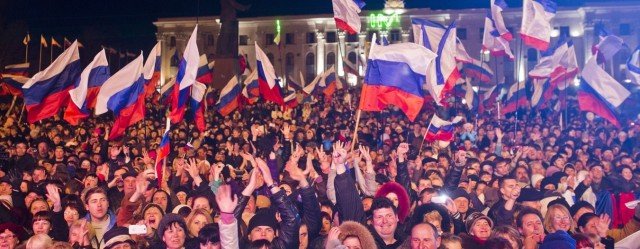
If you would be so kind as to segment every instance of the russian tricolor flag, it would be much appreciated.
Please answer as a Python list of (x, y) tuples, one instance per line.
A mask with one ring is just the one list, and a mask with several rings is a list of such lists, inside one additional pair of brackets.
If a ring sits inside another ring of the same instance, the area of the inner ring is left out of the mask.
[(292, 92), (284, 98), (285, 103), (285, 107), (290, 108), (295, 108), (298, 104), (297, 98), (297, 94), (296, 92)]
[(434, 114), (428, 127), (427, 133), (425, 135), (424, 140), (432, 142), (435, 141), (452, 141), (454, 137), (454, 125), (462, 120), (462, 117), (458, 116), (451, 121), (447, 121), (440, 118)]
[(423, 92), (422, 87), (426, 80), (429, 66), (437, 55), (423, 46), (412, 43), (402, 43), (385, 46), (381, 46), (375, 45), (375, 35), (370, 49), (365, 78), (361, 93), (359, 108), (365, 111), (380, 111), (389, 105), (393, 105), (401, 109), (408, 117), (412, 121), (417, 117), (424, 103)]
[(75, 81), (73, 89), (69, 90), (69, 93), (71, 100), (67, 106), (64, 115), (64, 119), (69, 123), (73, 125), (78, 125), (81, 119), (88, 118), (90, 113), (88, 109), (92, 109), (95, 108), (97, 96), (103, 83), (111, 76), (105, 50), (103, 48), (82, 72), (79, 78)]
[(17, 97), (23, 96), (22, 88), (25, 83), (29, 81), (29, 78), (20, 75), (2, 74), (0, 77), (1, 91), (2, 91), (1, 95), (8, 95), (19, 96)]
[(221, 90), (220, 97), (216, 104), (216, 108), (217, 108), (221, 115), (226, 116), (235, 110), (239, 105), (239, 98), (242, 88), (238, 81), (237, 77), (232, 77), (225, 87)]
[(7, 65), (2, 73), (5, 74), (17, 75), (26, 77), (28, 76), (28, 72), (30, 65), (30, 63), (26, 62), (28, 63), (15, 64), (11, 65)]
[(163, 104), (168, 105), (173, 102), (173, 89), (176, 82), (175, 78), (171, 78), (171, 79), (161, 86), (160, 93), (159, 102)]
[(138, 57), (121, 69), (107, 80), (100, 89), (97, 98), (95, 110), (96, 115), (104, 114), (109, 110), (113, 112), (115, 118), (113, 126), (109, 135), (109, 140), (114, 140), (123, 136), (128, 127), (143, 119), (145, 114), (145, 102), (144, 93), (145, 81), (143, 71), (143, 56), (142, 53)]
[(313, 81), (308, 84), (303, 88), (303, 92), (308, 95), (313, 95), (316, 91), (317, 86), (322, 78), (323, 76), (322, 74), (316, 76)]
[(461, 76), (457, 67), (456, 56), (457, 47), (456, 40), (456, 26), (455, 22), (451, 23), (448, 28), (442, 25), (428, 20), (413, 18), (412, 24), (415, 41), (416, 43), (424, 46), (437, 54), (437, 58), (435, 58), (435, 63), (431, 64), (427, 76), (427, 88), (438, 105), (441, 105), (446, 96), (454, 87), (456, 83)]
[(511, 61), (515, 58), (511, 51), (509, 43), (513, 37), (506, 27), (502, 15), (502, 11), (508, 7), (504, 0), (491, 0), (491, 10), (486, 14), (483, 38), (483, 51), (489, 51), (492, 56), (507, 56)]
[(145, 97), (147, 98), (151, 97), (156, 89), (158, 83), (160, 79), (161, 63), (162, 59), (161, 58), (161, 44), (159, 41), (151, 50), (143, 68), (144, 72), (144, 78), (146, 82), (145, 85)]
[(23, 92), (24, 96), (28, 122), (31, 123), (56, 115), (61, 108), (66, 106), (69, 100), (69, 95), (68, 91), (72, 88), (81, 71), (80, 59), (77, 40), (71, 46), (64, 51), (55, 61), (44, 70), (33, 76), (23, 87)]
[(617, 127), (621, 127), (616, 115), (616, 108), (622, 104), (630, 95), (629, 91), (612, 77), (605, 72), (602, 68), (597, 65), (597, 55), (593, 55), (585, 64), (582, 74), (582, 81), (578, 90), (578, 101), (580, 110), (585, 111), (589, 111), (607, 120)]
[(519, 83), (514, 83), (510, 88), (507, 95), (506, 101), (503, 108), (501, 110), (501, 114), (505, 114), (509, 113), (514, 112), (519, 108), (525, 107), (528, 103), (526, 91), (526, 85), (524, 81)]
[(188, 106), (189, 95), (191, 91), (190, 87), (195, 83), (196, 79), (200, 56), (196, 42), (198, 26), (196, 25), (187, 43), (183, 56), (183, 58), (179, 65), (173, 92), (172, 107), (170, 115), (172, 124), (180, 123), (183, 120), (187, 104)]
[(197, 72), (196, 81), (205, 84), (211, 84), (213, 80), (213, 74), (212, 70), (213, 68), (214, 62), (208, 63), (207, 57), (206, 54), (202, 54), (200, 57), (198, 68)]
[[(156, 161), (155, 170), (158, 181), (162, 181), (163, 177), (163, 164), (159, 162), (161, 162), (167, 158), (170, 153), (170, 119), (167, 118), (166, 126), (165, 131), (161, 140), (161, 141), (156, 150), (157, 155), (156, 157)], [(161, 184), (161, 182), (158, 183)]]
[(342, 89), (342, 84), (336, 74), (335, 69), (335, 65), (328, 70), (323, 74), (323, 78), (320, 82), (319, 87), (321, 88), (327, 102), (330, 102), (334, 94), (338, 89)]
[(361, 28), (361, 23), (359, 14), (361, 10), (365, 5), (365, 2), (361, 0), (332, 0), (334, 14), (334, 18), (336, 23), (337, 28), (346, 32), (350, 34), (355, 34), (360, 32)]
[(266, 55), (258, 45), (256, 41), (255, 45), (257, 65), (257, 72), (260, 92), (264, 99), (268, 101), (271, 101), (280, 105), (284, 105), (283, 98), (280, 91), (280, 87), (276, 81), (275, 71), (271, 63)]
[(245, 85), (243, 89), (242, 94), (248, 104), (252, 104), (256, 103), (260, 95), (259, 85), (258, 80), (257, 71), (255, 70), (251, 72), (251, 73), (244, 81), (244, 85)]
[(550, 22), (553, 17), (556, 15), (557, 3), (552, 0), (524, 0), (523, 7), (523, 15), (521, 29), (521, 37), (524, 43), (525, 44), (543, 52), (548, 49), (550, 41), (550, 36), (552, 29)]
[(190, 102), (190, 109), (188, 119), (194, 121), (199, 131), (202, 132), (205, 130), (205, 104), (203, 100), (207, 90), (207, 87), (204, 83), (196, 82), (192, 87)]

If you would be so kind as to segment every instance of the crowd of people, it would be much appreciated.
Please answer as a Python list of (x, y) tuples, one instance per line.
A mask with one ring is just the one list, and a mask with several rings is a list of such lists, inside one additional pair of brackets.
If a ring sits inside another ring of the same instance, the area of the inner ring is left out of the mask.
[[(516, 116), (499, 117), (493, 110), (477, 115), (462, 108), (426, 108), (413, 123), (399, 109), (391, 107), (381, 112), (362, 112), (354, 139), (358, 89), (340, 90), (330, 101), (320, 96), (295, 108), (284, 108), (261, 101), (254, 105), (246, 105), (224, 118), (209, 106), (205, 131), (199, 132), (192, 122), (185, 121), (173, 126), (170, 133), (171, 153), (164, 164), (156, 162), (156, 150), (161, 141), (165, 120), (165, 106), (148, 101), (145, 120), (127, 130), (126, 137), (118, 141), (107, 141), (112, 117), (91, 117), (77, 126), (71, 126), (58, 117), (31, 124), (24, 124), (20, 107), (9, 111), (0, 130), (0, 143), (6, 153), (0, 154), (0, 248), (209, 248), (324, 248), (328, 249), (415, 248), (527, 248), (613, 248), (614, 244), (640, 230), (640, 206), (634, 201), (640, 190), (639, 162), (640, 126), (629, 123), (619, 128), (570, 107), (568, 123), (561, 125), (559, 113), (522, 108)], [(433, 112), (444, 118), (460, 115), (466, 118), (454, 128), (454, 141), (423, 141)], [(6, 112), (9, 107), (7, 103), (0, 106)]]

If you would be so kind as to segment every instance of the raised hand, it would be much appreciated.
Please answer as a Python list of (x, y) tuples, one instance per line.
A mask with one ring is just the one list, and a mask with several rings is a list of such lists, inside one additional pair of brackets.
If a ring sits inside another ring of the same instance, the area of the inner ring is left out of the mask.
[(117, 146), (114, 146), (110, 148), (110, 156), (113, 160), (114, 159), (122, 152), (122, 148)]
[(307, 180), (306, 176), (303, 170), (298, 167), (297, 163), (291, 161), (285, 165), (285, 170), (290, 173), (289, 174), (292, 179), (298, 181), (301, 188), (306, 188), (309, 184)]
[(327, 237), (327, 241), (335, 241), (335, 240), (339, 241), (339, 237), (341, 233), (340, 228), (338, 227), (333, 227), (329, 232), (328, 236)]
[(143, 148), (142, 150), (143, 162), (145, 165), (152, 164), (153, 162), (152, 158), (149, 155), (148, 150), (147, 152), (146, 148)]
[(189, 159), (189, 163), (184, 165), (184, 168), (188, 173), (194, 181), (195, 185), (198, 186), (199, 186), (202, 181), (202, 179), (199, 174), (199, 171), (196, 160), (192, 158), (193, 159)]
[(270, 170), (266, 162), (260, 158), (257, 158), (256, 160), (257, 166), (262, 174), (264, 181), (267, 186), (272, 186), (274, 183), (273, 179), (271, 175)]
[(603, 238), (607, 236), (607, 232), (609, 228), (611, 222), (611, 218), (605, 213), (606, 214), (601, 214), (597, 222), (596, 227), (598, 234), (601, 238)]
[(237, 205), (238, 200), (236, 199), (234, 194), (233, 194), (230, 186), (225, 184), (220, 186), (216, 194), (216, 201), (218, 205), (219, 210), (223, 213), (233, 213), (233, 212)]
[(224, 167), (224, 164), (220, 163), (218, 163), (216, 164), (211, 166), (210, 170), (210, 174), (212, 175), (214, 181), (218, 181), (220, 177), (220, 174)]
[(344, 165), (345, 161), (346, 163), (347, 156), (347, 152), (345, 148), (343, 143), (339, 141), (337, 141), (333, 146), (333, 163), (339, 165)]
[(364, 160), (368, 163), (371, 163), (372, 161), (372, 160), (369, 148), (366, 147), (361, 145), (360, 147), (359, 145), (360, 154)]
[(281, 131), (285, 139), (289, 139), (290, 137), (290, 126), (289, 124), (285, 122), (283, 125), (283, 129), (282, 127)]
[(497, 139), (500, 140), (502, 139), (504, 135), (502, 131), (499, 127), (496, 127), (495, 130), (495, 134)]
[(46, 187), (46, 191), (47, 191), (46, 197), (52, 202), (53, 202), (53, 210), (54, 212), (58, 212), (62, 211), (61, 198), (60, 199), (59, 189), (56, 185), (52, 184), (48, 184)]

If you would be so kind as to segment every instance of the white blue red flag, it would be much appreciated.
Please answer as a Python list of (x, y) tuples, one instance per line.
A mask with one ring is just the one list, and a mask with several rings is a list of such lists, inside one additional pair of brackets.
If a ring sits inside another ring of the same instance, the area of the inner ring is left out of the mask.
[(269, 59), (256, 42), (255, 44), (257, 65), (257, 72), (260, 92), (263, 97), (266, 101), (271, 101), (280, 105), (284, 105), (283, 98), (280, 91), (280, 87), (276, 81), (275, 70)]
[(365, 111), (380, 111), (390, 105), (396, 106), (404, 112), (410, 120), (414, 120), (420, 111), (424, 103), (424, 94), (422, 87), (426, 81), (429, 67), (437, 55), (423, 46), (411, 43), (401, 43), (384, 46), (379, 46), (375, 44), (375, 37), (374, 35), (369, 54), (369, 60), (361, 93), (359, 108)]
[(205, 108), (204, 97), (206, 93), (207, 87), (204, 83), (197, 82), (192, 86), (192, 90), (190, 100), (190, 109), (188, 117), (188, 120), (192, 121), (196, 124), (196, 128), (201, 132), (204, 132), (205, 128), (206, 128), (205, 123)]
[(28, 63), (15, 64), (11, 65), (7, 65), (2, 73), (3, 74), (17, 75), (26, 77), (28, 76), (28, 72), (30, 65), (30, 63), (26, 62)]
[(325, 96), (325, 101), (330, 102), (335, 92), (338, 90), (343, 88), (343, 86), (340, 80), (335, 71), (335, 65), (323, 73), (323, 77), (321, 81), (319, 82), (318, 86), (322, 91), (322, 92)]
[(72, 125), (78, 125), (81, 119), (87, 118), (90, 113), (89, 109), (93, 109), (96, 104), (97, 96), (103, 83), (111, 76), (107, 57), (104, 49), (100, 51), (83, 71), (74, 83), (74, 88), (68, 91), (71, 99), (68, 104), (64, 114), (64, 119)]
[(163, 134), (161, 141), (156, 150), (156, 163), (155, 167), (156, 177), (159, 181), (158, 184), (162, 184), (164, 172), (163, 167), (162, 161), (168, 158), (168, 156), (170, 153), (170, 125), (171, 123), (168, 117), (166, 121), (165, 131)]
[(557, 8), (557, 3), (553, 0), (524, 0), (523, 7), (523, 15), (521, 29), (521, 37), (525, 45), (530, 46), (538, 50), (543, 51), (547, 50), (549, 46), (551, 33), (552, 29), (551, 24), (551, 19), (555, 16)]
[(219, 111), (221, 115), (226, 116), (233, 112), (233, 111), (239, 107), (239, 103), (241, 91), (242, 91), (242, 87), (238, 81), (237, 77), (232, 77), (225, 87), (221, 90), (220, 97), (216, 105), (217, 110)]
[(491, 0), (491, 9), (485, 18), (485, 22), (482, 46), (484, 51), (489, 51), (492, 56), (507, 56), (511, 61), (515, 58), (510, 48), (509, 41), (513, 38), (512, 35), (506, 27), (502, 15), (502, 11), (508, 6), (504, 0)]
[(145, 81), (143, 71), (143, 57), (142, 53), (140, 55), (104, 82), (98, 93), (95, 110), (95, 114), (100, 115), (112, 110), (115, 120), (109, 136), (108, 140), (114, 140), (123, 136), (128, 127), (142, 120), (145, 114), (145, 108), (144, 87)]
[(19, 96), (17, 97), (23, 96), (22, 89), (23, 85), (29, 80), (29, 78), (19, 75), (4, 74), (0, 74), (0, 96), (8, 95)]
[(244, 97), (245, 102), (249, 104), (253, 104), (257, 102), (260, 96), (259, 83), (258, 81), (257, 70), (255, 70), (251, 72), (251, 73), (244, 81), (244, 85), (245, 85), (242, 91), (243, 99)]
[(28, 82), (23, 85), (23, 90), (25, 105), (27, 112), (27, 121), (31, 123), (56, 115), (61, 108), (66, 107), (69, 100), (69, 95), (68, 91), (73, 87), (74, 83), (80, 75), (81, 67), (77, 41), (68, 48), (50, 65), (44, 70), (34, 75)]
[(504, 106), (501, 110), (501, 115), (513, 112), (520, 108), (525, 108), (529, 104), (528, 102), (526, 90), (526, 85), (524, 81), (519, 83), (515, 83), (511, 85), (507, 94), (506, 100)]
[(199, 65), (197, 73), (196, 81), (205, 84), (211, 84), (213, 80), (213, 69), (214, 61), (210, 62), (211, 63), (208, 62), (206, 54), (202, 54), (200, 57)]
[(456, 116), (452, 121), (448, 121), (441, 118), (434, 114), (428, 127), (427, 133), (425, 135), (424, 140), (429, 141), (452, 141), (454, 138), (454, 125), (462, 120), (462, 117)]
[(365, 2), (361, 0), (332, 0), (334, 14), (334, 18), (336, 23), (337, 28), (346, 32), (350, 34), (355, 34), (360, 32), (361, 28), (361, 22), (359, 14), (361, 10), (365, 5)]
[(188, 41), (183, 55), (183, 59), (181, 60), (179, 65), (173, 92), (172, 107), (170, 115), (172, 124), (180, 123), (183, 120), (187, 105), (188, 105), (189, 95), (191, 91), (190, 87), (196, 82), (196, 79), (200, 57), (196, 41), (197, 37), (198, 26), (196, 25)]
[(627, 62), (627, 75), (630, 80), (634, 83), (640, 85), (640, 46), (635, 49)]
[(585, 64), (582, 74), (582, 81), (578, 90), (578, 101), (580, 110), (585, 111), (589, 111), (607, 120), (617, 127), (621, 127), (616, 114), (616, 108), (620, 106), (630, 95), (629, 91), (612, 77), (603, 69), (597, 65), (597, 56), (592, 56)]
[(161, 63), (162, 59), (161, 58), (161, 44), (159, 41), (151, 50), (143, 68), (144, 72), (145, 84), (145, 97), (147, 98), (151, 97), (156, 89), (158, 83), (160, 79)]
[(494, 75), (494, 73), (490, 67), (488, 63), (472, 58), (472, 63), (463, 63), (463, 67), (462, 71), (465, 76), (474, 78), (483, 83), (490, 83)]

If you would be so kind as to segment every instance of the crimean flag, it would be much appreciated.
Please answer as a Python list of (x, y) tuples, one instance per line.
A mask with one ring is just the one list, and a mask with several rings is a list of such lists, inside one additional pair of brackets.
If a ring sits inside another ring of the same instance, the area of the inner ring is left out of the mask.
[(520, 34), (524, 44), (532, 47), (543, 52), (548, 49), (550, 41), (550, 35), (552, 30), (551, 23), (551, 19), (555, 16), (557, 8), (557, 3), (553, 0), (524, 0), (523, 7), (523, 15)]
[(334, 18), (336, 23), (337, 28), (346, 32), (350, 34), (355, 34), (360, 32), (361, 28), (361, 22), (359, 14), (361, 10), (365, 5), (365, 2), (361, 0), (332, 0), (334, 14)]
[(80, 74), (81, 70), (80, 58), (77, 43), (75, 42), (68, 48), (44, 70), (34, 75), (23, 87), (23, 91), (28, 122), (33, 123), (43, 119), (51, 117), (55, 115), (64, 107), (66, 107), (70, 98), (68, 92), (73, 86)]

